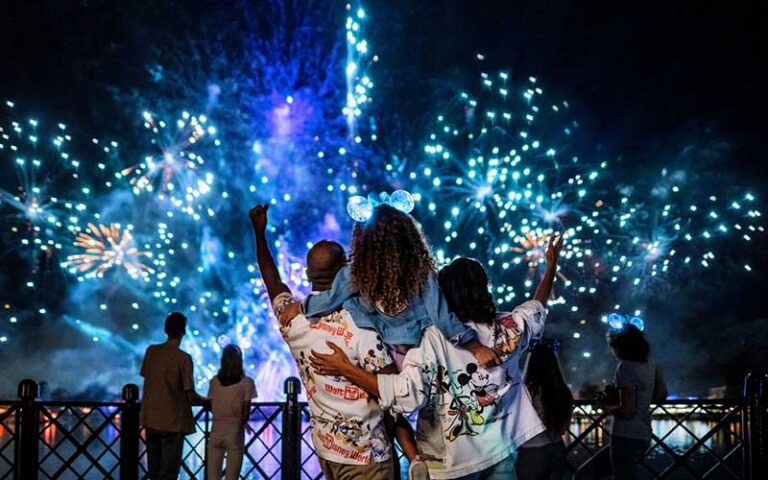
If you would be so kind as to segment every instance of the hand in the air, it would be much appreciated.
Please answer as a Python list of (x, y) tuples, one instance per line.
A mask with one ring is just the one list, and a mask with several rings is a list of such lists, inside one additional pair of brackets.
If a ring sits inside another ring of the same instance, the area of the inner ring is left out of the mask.
[(261, 205), (257, 205), (249, 211), (249, 215), (254, 231), (258, 234), (264, 234), (268, 222), (268, 218), (267, 213), (269, 208), (269, 204), (265, 204)]
[(562, 234), (558, 235), (552, 235), (549, 240), (546, 252), (546, 261), (548, 265), (554, 265), (558, 262), (560, 253), (564, 242)]
[(278, 319), (281, 325), (285, 327), (289, 325), (294, 318), (301, 313), (300, 303), (294, 302), (283, 307), (278, 313)]
[(309, 359), (314, 372), (319, 375), (332, 376), (339, 376), (344, 374), (346, 368), (353, 366), (344, 352), (334, 343), (327, 341), (326, 344), (333, 352), (325, 354), (312, 350)]

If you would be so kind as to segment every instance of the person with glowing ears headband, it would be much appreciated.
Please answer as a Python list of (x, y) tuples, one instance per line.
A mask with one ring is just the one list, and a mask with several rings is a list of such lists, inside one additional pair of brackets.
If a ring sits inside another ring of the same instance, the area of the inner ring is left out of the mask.
[[(330, 290), (311, 294), (301, 303), (301, 311), (307, 318), (314, 318), (343, 308), (350, 312), (359, 326), (377, 330), (387, 344), (394, 349), (396, 360), (409, 348), (418, 345), (425, 329), (433, 324), (452, 343), (471, 351), (480, 366), (498, 365), (500, 359), (497, 353), (478, 342), (476, 332), (465, 325), (450, 311), (437, 283), (435, 263), (421, 230), (409, 213), (414, 208), (414, 201), (408, 192), (399, 189), (391, 194), (384, 193), (366, 198), (353, 196), (348, 203), (348, 212), (357, 222), (354, 227), (351, 249), (351, 263), (339, 271)], [(284, 309), (280, 319), (284, 324), (299, 313), (299, 305), (291, 305)]]
[(638, 479), (642, 477), (640, 465), (652, 437), (650, 404), (663, 402), (667, 396), (667, 386), (660, 369), (650, 357), (650, 346), (643, 332), (645, 325), (642, 319), (635, 317), (628, 318), (622, 315), (613, 313), (607, 319), (610, 328), (605, 337), (617, 362), (614, 384), (608, 393), (604, 396), (607, 410), (612, 413), (614, 419), (611, 434), (610, 452), (614, 478), (619, 479)]

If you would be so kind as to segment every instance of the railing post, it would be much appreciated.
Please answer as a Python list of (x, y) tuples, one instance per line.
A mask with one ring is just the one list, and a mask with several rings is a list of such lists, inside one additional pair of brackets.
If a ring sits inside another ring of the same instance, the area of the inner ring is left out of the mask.
[(36, 402), (38, 395), (38, 385), (34, 380), (26, 379), (20, 382), (18, 386), (18, 396), (21, 401), (20, 410), (16, 420), (15, 465), (15, 479), (36, 480), (38, 476), (39, 451), (38, 444), (40, 429), (40, 418), (38, 406)]
[(300, 391), (300, 381), (295, 377), (290, 377), (286, 379), (284, 386), (284, 391), (286, 395), (286, 401), (283, 407), (282, 418), (281, 471), (283, 480), (299, 480), (301, 469), (301, 411), (298, 399), (298, 395)]
[(750, 372), (744, 379), (744, 393), (745, 409), (743, 427), (747, 448), (745, 459), (745, 472), (747, 480), (756, 480), (765, 478), (768, 473), (766, 466), (768, 462), (768, 399), (767, 381), (768, 375), (754, 375)]
[(139, 389), (137, 385), (133, 384), (126, 384), (122, 390), (122, 398), (124, 402), (121, 408), (120, 435), (120, 480), (137, 480), (139, 476), (139, 459), (140, 425), (139, 415), (140, 405), (138, 402), (139, 398)]

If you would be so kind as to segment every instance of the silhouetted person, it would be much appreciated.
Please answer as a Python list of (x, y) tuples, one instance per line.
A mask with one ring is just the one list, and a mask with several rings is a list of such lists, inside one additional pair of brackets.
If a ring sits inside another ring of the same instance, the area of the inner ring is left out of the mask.
[(547, 429), (528, 441), (519, 448), (516, 469), (518, 480), (562, 480), (567, 469), (566, 452), (563, 436), (570, 424), (574, 401), (573, 396), (564, 379), (556, 353), (549, 344), (542, 342), (533, 345), (530, 350), (525, 372), (524, 379), (535, 409)]
[(245, 432), (250, 413), (251, 400), (257, 396), (254, 380), (244, 374), (243, 355), (238, 345), (230, 344), (223, 349), (220, 369), (217, 375), (211, 379), (208, 394), (213, 415), (211, 435), (208, 444), (207, 466), (209, 479), (221, 479), (225, 457), (226, 455), (226, 480), (239, 480), (245, 448)]
[(651, 427), (650, 404), (663, 402), (667, 395), (667, 387), (661, 372), (650, 358), (650, 347), (642, 331), (630, 324), (625, 324), (621, 329), (610, 331), (606, 337), (614, 355), (619, 361), (616, 369), (615, 384), (618, 390), (618, 404), (610, 407), (614, 420), (611, 438), (611, 462), (615, 480), (634, 480), (640, 478), (639, 466), (644, 454), (650, 443), (652, 431)]
[(150, 480), (174, 480), (178, 478), (181, 465), (184, 436), (195, 432), (195, 426), (192, 414), (192, 402), (202, 402), (202, 398), (195, 392), (193, 378), (193, 363), (190, 355), (180, 349), (180, 343), (186, 331), (187, 318), (179, 312), (172, 312), (165, 321), (166, 342), (148, 347), (141, 368), (141, 374), (144, 379), (143, 397), (141, 411), (141, 424), (145, 427), (149, 476)]

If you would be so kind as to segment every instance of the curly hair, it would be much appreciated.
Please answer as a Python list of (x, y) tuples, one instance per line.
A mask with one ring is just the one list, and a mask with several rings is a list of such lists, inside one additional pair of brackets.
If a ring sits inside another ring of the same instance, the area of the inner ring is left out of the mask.
[(446, 299), (449, 309), (463, 322), (471, 321), (484, 324), (494, 324), (497, 312), (493, 298), (488, 288), (489, 282), (486, 271), (480, 262), (474, 259), (463, 257), (456, 259), (441, 269), (438, 275), (438, 283)]
[(388, 315), (395, 315), (406, 309), (408, 304), (423, 294), (430, 276), (435, 274), (435, 264), (426, 241), (415, 221), (409, 215), (387, 205), (380, 205), (375, 208), (371, 219), (364, 223), (357, 223), (354, 228), (351, 247), (351, 271), (352, 279), (364, 300)]

